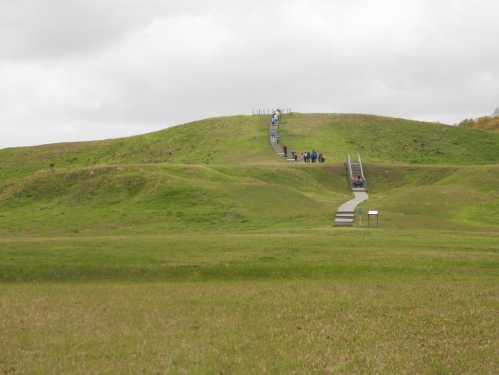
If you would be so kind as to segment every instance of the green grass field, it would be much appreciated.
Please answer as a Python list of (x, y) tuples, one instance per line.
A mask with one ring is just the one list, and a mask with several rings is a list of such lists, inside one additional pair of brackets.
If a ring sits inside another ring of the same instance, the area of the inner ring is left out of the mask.
[[(300, 152), (314, 148), (326, 154), (326, 165), (290, 165), (274, 155), (267, 141), (267, 118), (255, 116), (212, 119), (128, 139), (0, 150), (0, 374), (273, 373), (352, 374), (356, 373), (493, 374), (499, 372), (499, 135), (479, 130), (360, 115), (293, 115), (285, 118), (281, 131), (283, 143)], [(347, 152), (360, 152), (365, 160), (371, 198), (362, 208), (381, 210), (381, 227), (367, 228), (365, 215), (354, 229), (334, 229), (331, 219), (337, 207), (350, 198), (342, 161)]]

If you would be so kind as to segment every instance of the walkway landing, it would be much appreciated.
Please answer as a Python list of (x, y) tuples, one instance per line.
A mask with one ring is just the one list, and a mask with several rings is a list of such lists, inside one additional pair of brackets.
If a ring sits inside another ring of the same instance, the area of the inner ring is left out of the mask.
[(366, 192), (354, 192), (354, 194), (355, 198), (345, 203), (341, 206), (338, 208), (338, 212), (355, 212), (357, 206), (364, 202), (368, 200), (368, 193)]

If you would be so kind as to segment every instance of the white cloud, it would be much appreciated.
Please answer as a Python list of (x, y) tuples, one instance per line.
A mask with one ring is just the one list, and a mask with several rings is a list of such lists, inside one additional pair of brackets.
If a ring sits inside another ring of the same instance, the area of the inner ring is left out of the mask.
[(207, 116), (249, 112), (256, 106), (284, 105), (303, 111), (365, 112), (453, 122), (468, 116), (486, 114), (499, 105), (499, 51), (496, 47), (499, 25), (494, 21), (499, 11), (499, 3), (493, 0), (474, 3), (457, 0), (434, 2), (427, 0), (396, 1), (392, 0), (287, 1), (277, 0), (262, 2), (215, 0), (211, 2), (192, 1), (84, 0), (53, 0), (47, 4), (32, 0), (0, 1), (0, 147), (4, 146), (111, 137), (137, 133)]

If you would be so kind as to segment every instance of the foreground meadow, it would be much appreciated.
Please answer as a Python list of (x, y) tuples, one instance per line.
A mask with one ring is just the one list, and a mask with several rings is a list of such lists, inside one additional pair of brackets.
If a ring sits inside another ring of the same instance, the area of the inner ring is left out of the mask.
[(108, 373), (376, 373), (496, 373), (499, 368), (499, 235), (495, 233), (385, 230), (345, 230), (322, 229), (276, 233), (192, 234), (163, 236), (101, 237), (2, 238), (0, 256), (0, 370), (4, 373)]

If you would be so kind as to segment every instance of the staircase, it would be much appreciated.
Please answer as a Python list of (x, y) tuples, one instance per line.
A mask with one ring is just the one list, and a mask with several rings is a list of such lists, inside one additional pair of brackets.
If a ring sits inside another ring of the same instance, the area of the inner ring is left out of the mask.
[(354, 187), (352, 183), (352, 191), (355, 192), (367, 192), (367, 182), (364, 175), (362, 164), (360, 160), (360, 155), (359, 157), (359, 161), (357, 162), (351, 162), (351, 168), (350, 181), (352, 181), (352, 178), (356, 176), (361, 176), (364, 181), (364, 186), (360, 187)]
[(279, 124), (273, 124), (271, 123), (269, 127), (269, 140), (274, 152), (279, 156), (283, 158), (287, 158), (285, 159), (290, 162), (295, 162), (295, 160), (290, 157), (290, 154), (288, 150), (288, 155), (285, 155), (284, 150), (280, 142), (279, 131)]
[[(355, 198), (347, 202), (338, 208), (334, 221), (336, 227), (353, 227), (355, 220), (355, 211), (358, 205), (368, 199), (368, 189), (367, 180), (365, 177), (364, 171), (360, 155), (358, 155), (358, 162), (353, 162), (350, 155), (348, 155), (346, 164), (347, 176), (351, 190), (354, 194)], [(362, 177), (363, 182), (362, 186), (354, 186), (353, 180), (358, 176)]]

